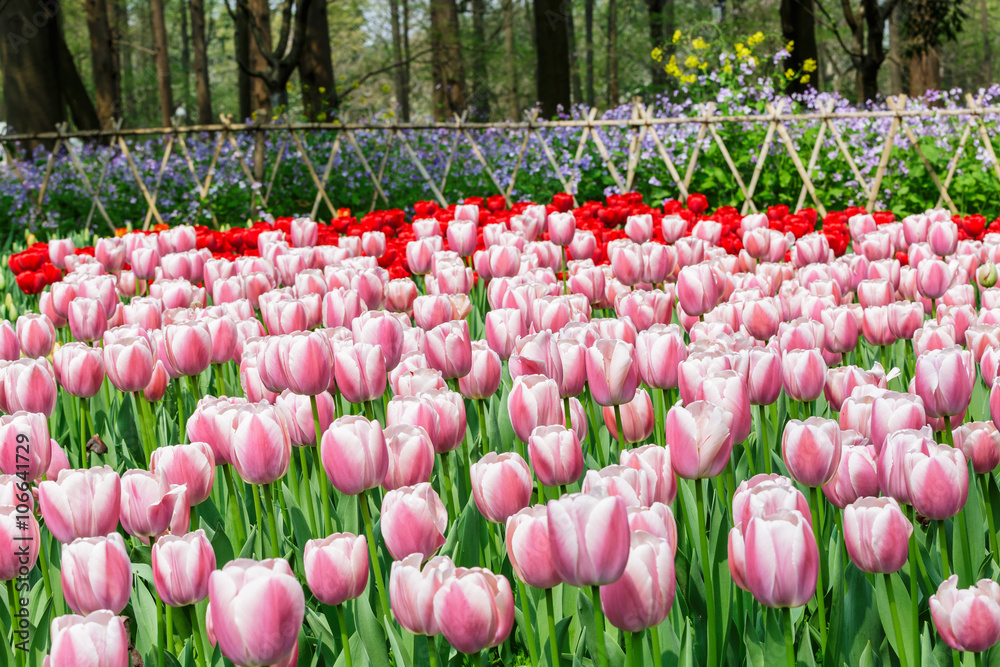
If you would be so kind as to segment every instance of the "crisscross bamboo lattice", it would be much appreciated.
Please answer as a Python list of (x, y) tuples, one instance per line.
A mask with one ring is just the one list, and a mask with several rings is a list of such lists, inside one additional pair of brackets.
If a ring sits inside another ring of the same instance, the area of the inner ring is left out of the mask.
[[(608, 175), (620, 191), (632, 190), (641, 161), (662, 161), (676, 195), (687, 197), (706, 139), (717, 147), (742, 198), (742, 213), (758, 211), (755, 195), (773, 144), (779, 141), (791, 159), (801, 183), (796, 208), (801, 208), (807, 196), (822, 216), (827, 213), (812, 176), (828, 133), (871, 209), (876, 204), (893, 149), (914, 151), (940, 194), (937, 204), (958, 212), (948, 191), (971, 134), (977, 133), (999, 183), (1000, 169), (984, 116), (1000, 114), (1000, 107), (981, 107), (982, 99), (966, 95), (966, 108), (908, 109), (906, 96), (888, 99), (888, 110), (834, 111), (832, 102), (812, 113), (784, 113), (783, 103), (767, 104), (765, 114), (738, 116), (717, 115), (715, 104), (702, 105), (698, 116), (655, 118), (652, 107), (634, 100), (629, 119), (598, 119), (596, 108), (580, 119), (540, 121), (534, 111), (521, 122), (489, 123), (468, 122), (464, 115), (446, 123), (296, 123), (286, 120), (270, 124), (236, 124), (226, 115), (215, 125), (157, 128), (123, 129), (120, 123), (109, 130), (69, 132), (64, 124), (52, 132), (29, 135), (0, 135), (8, 174), (17, 179), (37, 216), (46, 216), (46, 200), (57, 156), (64, 150), (90, 201), (88, 228), (96, 214), (113, 230), (116, 226), (101, 199), (114, 151), (119, 151), (146, 206), (142, 227), (164, 222), (156, 202), (172, 151), (179, 151), (213, 226), (221, 224), (207, 199), (220, 159), (237, 160), (241, 172), (255, 185), (251, 193), (249, 215), (256, 215), (259, 207), (266, 207), (282, 160), (297, 156), (307, 170), (314, 192), (311, 214), (317, 216), (321, 203), (334, 212), (336, 202), (327, 189), (337, 155), (347, 145), (374, 188), (370, 208), (393, 205), (383, 187), (391, 149), (411, 162), (438, 204), (449, 205), (444, 193), (460, 147), (467, 146), (495, 189), (510, 202), (531, 139), (537, 141), (553, 178), (566, 193), (577, 194), (576, 178), (586, 149), (593, 144)], [(852, 119), (870, 120), (891, 118), (874, 176), (869, 180), (864, 177), (834, 121)], [(911, 121), (932, 118), (960, 121), (962, 134), (954, 153), (936, 169), (910, 127)], [(748, 183), (743, 179), (718, 127), (766, 123), (766, 132)], [(475, 139), (474, 131), (499, 129), (522, 138), (508, 182), (503, 181)], [(420, 132), (450, 133), (449, 154), (440, 181), (435, 181), (410, 141)], [(40, 185), (34, 191), (15, 158), (17, 143), (31, 140), (53, 143)], [(148, 183), (141, 176), (128, 142), (152, 136), (165, 136), (164, 152), (154, 179)], [(699, 128), (682, 174), (659, 132), (668, 125), (690, 125)], [(545, 135), (545, 131), (580, 129), (575, 155), (570, 163), (561, 166)], [(805, 163), (788, 130), (789, 122), (811, 121), (818, 130)], [(186, 137), (195, 133), (214, 137), (214, 151), (203, 174), (193, 158)], [(94, 140), (100, 147), (96, 181), (87, 172), (71, 139)], [(328, 156), (310, 155), (301, 133), (319, 131), (336, 133)], [(369, 160), (355, 136), (358, 131), (383, 133), (383, 153), (375, 164)], [(265, 132), (279, 134), (279, 145), (267, 178), (263, 140)], [(627, 151), (615, 156), (602, 136), (613, 128), (625, 133)], [(256, 137), (251, 163), (237, 141), (241, 133)], [(908, 141), (905, 150), (896, 145), (901, 133)], [(312, 160), (325, 157), (325, 165), (320, 172)], [(222, 154), (226, 144), (233, 149), (227, 157)]]

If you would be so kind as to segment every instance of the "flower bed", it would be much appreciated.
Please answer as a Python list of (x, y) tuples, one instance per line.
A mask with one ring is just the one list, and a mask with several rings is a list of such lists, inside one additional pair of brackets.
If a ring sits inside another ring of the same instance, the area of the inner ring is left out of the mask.
[(700, 195), (650, 208), (639, 194), (616, 195), (573, 209), (570, 195), (558, 194), (548, 206), (478, 198), (446, 209), (421, 201), (412, 217), (396, 209), (321, 223), (298, 217), (220, 231), (185, 226), (99, 239), (89, 248), (80, 236), (33, 244), (6, 262), (23, 294), (7, 300), (0, 344), (0, 563), (12, 635), (6, 665), (76, 666), (85, 651), (100, 665), (125, 665), (130, 655), (160, 665), (431, 664), (753, 664), (761, 660), (918, 665), (962, 650), (991, 661), (1000, 632), (1000, 547), (995, 523), (1000, 409), (1000, 294), (994, 262), (1000, 255), (1000, 227), (981, 216), (954, 217), (939, 209), (904, 217), (852, 209), (825, 216), (776, 206), (745, 217)]

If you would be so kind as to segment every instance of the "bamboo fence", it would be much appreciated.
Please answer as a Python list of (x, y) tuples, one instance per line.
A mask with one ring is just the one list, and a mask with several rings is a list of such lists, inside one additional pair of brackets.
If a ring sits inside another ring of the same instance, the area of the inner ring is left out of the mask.
[[(520, 122), (483, 123), (456, 116), (453, 122), (376, 124), (347, 122), (246, 124), (233, 123), (231, 116), (220, 115), (220, 124), (127, 129), (118, 124), (107, 130), (69, 131), (64, 123), (53, 132), (0, 135), (0, 142), (9, 172), (18, 180), (33, 208), (44, 218), (46, 198), (57, 154), (64, 150), (92, 203), (87, 227), (96, 213), (112, 230), (116, 227), (100, 198), (114, 150), (120, 150), (146, 207), (142, 229), (164, 221), (157, 207), (157, 197), (171, 153), (178, 151), (205, 202), (225, 145), (234, 148), (228, 158), (237, 160), (241, 171), (252, 182), (262, 184), (251, 193), (249, 214), (253, 217), (271, 196), (280, 164), (293, 151), (303, 161), (315, 190), (311, 214), (315, 218), (322, 203), (331, 211), (337, 210), (327, 187), (338, 153), (351, 150), (374, 187), (370, 211), (380, 202), (391, 205), (383, 186), (391, 146), (398, 142), (439, 205), (448, 206), (445, 189), (460, 143), (466, 143), (493, 185), (509, 202), (531, 138), (536, 139), (561, 189), (575, 196), (577, 183), (563, 171), (544, 134), (544, 130), (577, 129), (581, 131), (570, 173), (576, 173), (587, 148), (593, 143), (608, 174), (621, 192), (632, 191), (638, 168), (650, 139), (679, 197), (687, 197), (704, 141), (709, 138), (717, 147), (742, 195), (742, 213), (759, 211), (753, 197), (773, 145), (779, 141), (791, 159), (802, 185), (795, 206), (800, 209), (808, 198), (822, 216), (827, 213), (812, 176), (828, 132), (863, 193), (870, 211), (875, 206), (896, 140), (902, 134), (940, 193), (937, 206), (944, 204), (953, 214), (958, 212), (948, 191), (971, 134), (977, 132), (996, 177), (1000, 182), (1000, 168), (984, 116), (1000, 114), (1000, 107), (984, 107), (968, 93), (965, 108), (908, 108), (906, 95), (888, 99), (889, 110), (834, 111), (832, 101), (817, 113), (784, 113), (782, 103), (766, 104), (766, 113), (740, 116), (718, 115), (714, 103), (702, 105), (698, 116), (654, 117), (652, 108), (634, 99), (628, 119), (597, 119), (595, 108), (583, 119), (541, 121), (533, 111)], [(853, 119), (870, 120), (892, 118), (874, 177), (865, 179), (834, 121)], [(952, 117), (961, 120), (962, 133), (954, 154), (936, 161), (947, 170), (943, 178), (922, 149), (910, 126), (910, 121)], [(718, 126), (766, 122), (766, 134), (748, 184), (736, 166)], [(471, 132), (490, 129), (524, 134), (509, 181), (502, 183)], [(421, 131), (451, 132), (450, 151), (440, 183), (433, 179), (409, 140)], [(33, 192), (14, 157), (18, 144), (28, 141), (54, 142), (41, 183)], [(128, 143), (153, 136), (166, 137), (162, 159), (152, 184), (142, 180)], [(699, 127), (683, 175), (671, 157), (658, 130), (671, 125), (695, 125)], [(336, 132), (333, 146), (321, 171), (317, 169), (300, 135), (304, 132)], [(805, 161), (788, 132), (787, 124), (804, 120), (819, 125), (814, 143)], [(213, 136), (214, 150), (206, 169), (200, 173), (185, 139), (193, 133)], [(88, 174), (71, 139), (88, 140), (102, 146), (96, 183)], [(384, 133), (384, 152), (377, 167), (368, 160), (354, 134), (359, 131)], [(629, 133), (626, 155), (613, 157), (600, 134), (611, 127)], [(265, 134), (279, 134), (279, 147), (266, 182), (264, 140)], [(251, 165), (235, 139), (243, 133), (255, 137)], [(205, 205), (215, 227), (220, 224), (209, 204)], [(615, 161), (624, 158), (624, 171)]]

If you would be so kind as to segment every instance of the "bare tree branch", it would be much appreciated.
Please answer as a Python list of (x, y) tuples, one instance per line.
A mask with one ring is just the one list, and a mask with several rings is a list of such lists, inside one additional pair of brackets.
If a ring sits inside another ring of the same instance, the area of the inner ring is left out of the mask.
[[(832, 30), (837, 40), (842, 48), (852, 59), (859, 58), (861, 55), (847, 46), (840, 34), (835, 21), (826, 9), (820, 0), (814, 0), (814, 4), (818, 7), (826, 19), (827, 27)], [(817, 18), (814, 12), (814, 17)], [(849, 10), (849, 5), (847, 9)]]

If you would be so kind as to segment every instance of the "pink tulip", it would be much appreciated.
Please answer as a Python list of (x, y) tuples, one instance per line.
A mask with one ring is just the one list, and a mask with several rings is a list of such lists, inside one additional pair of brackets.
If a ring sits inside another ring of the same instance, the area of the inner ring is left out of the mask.
[(25, 313), (17, 319), (17, 337), (19, 341), (21, 353), (28, 357), (36, 358), (49, 356), (52, 352), (56, 338), (54, 324), (45, 314)]
[(940, 585), (936, 593), (930, 597), (929, 602), (932, 619), (936, 630), (947, 645), (957, 651), (980, 652), (985, 651), (1000, 641), (1000, 585), (989, 579), (981, 579), (976, 585), (966, 589), (958, 590), (958, 575), (952, 575)]
[(375, 488), (381, 484), (388, 472), (389, 456), (381, 424), (357, 415), (349, 415), (335, 420), (323, 435), (320, 455), (324, 469), (334, 488), (346, 495), (356, 495), (366, 490)]
[(759, 348), (755, 347), (748, 351), (747, 386), (749, 398), (751, 405), (769, 405), (777, 401), (782, 389), (781, 356), (777, 349), (772, 347)]
[(435, 621), (448, 642), (459, 652), (473, 654), (505, 642), (511, 631), (515, 619), (513, 594), (506, 578), (481, 568), (457, 568), (453, 576), (446, 579), (434, 596), (433, 606)]
[(467, 375), (459, 379), (459, 388), (463, 396), (470, 399), (479, 400), (487, 399), (493, 396), (499, 387), (502, 373), (502, 365), (499, 356), (482, 341), (473, 341), (471, 345), (471, 368)]
[(712, 310), (717, 304), (721, 295), (710, 265), (705, 263), (701, 263), (683, 267), (679, 274), (677, 284), (677, 295), (680, 306), (687, 315), (698, 317)]
[(289, 468), (291, 455), (291, 443), (289, 431), (282, 415), (270, 405), (263, 404), (242, 406), (233, 413), (229, 433), (229, 454), (235, 470), (244, 481), (251, 484), (268, 484), (277, 480), (285, 475)]
[(438, 433), (432, 440), (437, 454), (443, 454), (459, 447), (464, 439), (467, 428), (467, 423), (464, 399), (459, 393), (444, 389), (434, 389), (421, 392), (419, 397), (430, 401), (438, 416)]
[(148, 340), (148, 338), (127, 336), (117, 339), (104, 347), (104, 362), (109, 381), (119, 390), (125, 392), (133, 392), (142, 390), (148, 385), (153, 373), (155, 355)]
[(434, 465), (434, 448), (428, 432), (420, 426), (404, 424), (386, 427), (384, 434), (388, 450), (388, 466), (382, 485), (387, 491), (430, 481)]
[(729, 461), (734, 440), (728, 426), (725, 413), (719, 406), (703, 401), (695, 401), (687, 406), (675, 405), (669, 410), (666, 420), (666, 444), (670, 447), (672, 464), (677, 475), (686, 479), (698, 479), (714, 477), (721, 473)]
[(530, 504), (532, 489), (531, 473), (526, 462), (517, 454), (511, 452), (500, 454), (489, 452), (470, 467), (472, 493), (477, 507), (482, 515), (489, 521), (497, 523), (505, 523), (508, 518)]
[(966, 422), (953, 431), (953, 439), (955, 447), (961, 449), (968, 459), (972, 461), (974, 471), (978, 474), (989, 474), (1000, 464), (1000, 433), (992, 422)]
[(528, 440), (528, 452), (532, 470), (544, 486), (555, 487), (575, 483), (582, 474), (584, 465), (582, 449), (579, 440), (574, 432), (561, 424), (545, 426), (539, 426), (533, 430)]
[(562, 581), (554, 567), (548, 533), (548, 516), (546, 506), (536, 505), (522, 510), (508, 518), (505, 532), (507, 553), (517, 578), (532, 587), (541, 589), (552, 588)]
[(0, 474), (16, 475), (24, 481), (30, 483), (42, 477), (48, 468), (51, 458), (51, 443), (48, 425), (44, 414), (19, 411), (11, 415), (0, 416)]
[(125, 667), (130, 664), (129, 655), (130, 642), (124, 618), (106, 610), (97, 610), (84, 617), (72, 614), (57, 617), (52, 622), (50, 628), (51, 646), (49, 655), (44, 659), (43, 667), (78, 667), (82, 656), (87, 656), (86, 666), (91, 667)]
[(629, 450), (622, 450), (620, 457), (621, 465), (644, 472), (652, 483), (650, 490), (650, 496), (652, 503), (671, 504), (676, 496), (677, 488), (677, 483), (671, 460), (671, 452), (669, 448), (651, 444)]
[(816, 487), (822, 486), (832, 479), (836, 473), (841, 459), (841, 439), (840, 428), (836, 421), (815, 417), (810, 417), (803, 421), (795, 419), (788, 422), (782, 435), (782, 456), (791, 477), (805, 486)]
[(576, 271), (569, 277), (568, 286), (572, 294), (578, 294), (587, 299), (590, 304), (596, 304), (602, 301), (606, 292), (606, 278), (604, 273), (599, 266), (580, 269)]
[(955, 222), (949, 219), (931, 222), (927, 231), (927, 241), (934, 253), (941, 257), (947, 256), (953, 254), (956, 250), (958, 242), (958, 228)]
[(421, 568), (424, 558), (419, 554), (414, 554), (392, 563), (389, 582), (390, 604), (393, 616), (400, 625), (411, 634), (433, 636), (437, 635), (441, 632), (434, 615), (434, 603), (435, 595), (445, 582), (453, 577), (456, 569), (454, 563), (446, 556), (439, 556), (431, 559)]
[(579, 587), (602, 585), (617, 581), (624, 571), (628, 559), (629, 527), (625, 503), (617, 495), (600, 498), (585, 494), (569, 494), (559, 499), (549, 501), (547, 505), (549, 542), (555, 569), (563, 583)]
[(897, 501), (891, 498), (881, 498), (865, 497), (857, 500), (844, 508), (844, 540), (847, 551), (852, 561), (861, 571), (871, 573), (893, 573), (901, 569), (906, 562), (908, 555), (909, 540), (914, 528), (903, 513)]
[[(317, 443), (314, 416), (310, 397), (292, 393), (288, 389), (276, 398), (276, 405), (284, 411), (290, 437), (293, 447), (311, 447)], [(333, 399), (327, 391), (315, 396), (317, 405), (318, 416), (321, 434), (327, 429), (333, 421), (335, 409)]]
[(820, 352), (815, 349), (808, 350), (795, 350), (782, 352), (782, 381), (785, 392), (794, 400), (805, 402), (815, 400), (822, 394), (826, 378), (827, 366)]
[(807, 522), (812, 522), (808, 501), (790, 478), (774, 474), (759, 474), (739, 484), (733, 498), (733, 522), (737, 525), (747, 526), (753, 517), (765, 517), (783, 511), (795, 511), (801, 513)]
[(171, 485), (164, 479), (151, 472), (139, 469), (125, 471), (121, 480), (121, 496), (120, 519), (124, 530), (131, 535), (141, 538), (156, 537), (171, 529), (180, 528), (182, 534), (187, 532), (188, 525), (184, 519), (188, 516), (190, 506), (187, 496), (187, 488), (183, 485)]
[(565, 420), (556, 382), (541, 375), (525, 375), (516, 378), (509, 394), (507, 406), (515, 435), (523, 442), (527, 442), (536, 427), (565, 424)]
[(920, 296), (933, 300), (941, 298), (952, 285), (954, 278), (954, 271), (951, 265), (939, 259), (925, 259), (916, 265), (916, 284)]
[(413, 486), (401, 487), (386, 493), (382, 501), (381, 514), (381, 530), (386, 547), (395, 560), (401, 560), (412, 554), (421, 554), (421, 560), (426, 560), (445, 543), (444, 533), (447, 527), (448, 514), (440, 498), (429, 483), (425, 482)]
[(417, 326), (427, 331), (454, 319), (454, 310), (448, 296), (443, 294), (417, 296), (412, 305), (413, 317)]
[[(38, 550), (41, 543), (40, 529), (37, 521), (24, 502), (17, 505), (0, 505), (0, 558), (0, 581), (11, 582), (15, 580), (27, 579), (28, 574), (34, 569), (38, 556)], [(30, 498), (30, 493), (24, 491), (24, 495)]]
[(322, 539), (309, 540), (305, 546), (303, 558), (306, 581), (313, 594), (321, 603), (332, 606), (340, 605), (363, 594), (369, 578), (369, 558), (367, 540), (364, 535), (358, 536), (348, 533), (336, 533)]
[(143, 390), (143, 396), (146, 401), (152, 403), (160, 401), (164, 396), (170, 380), (169, 374), (162, 360), (157, 360), (150, 382)]
[(676, 554), (677, 544), (677, 526), (671, 510), (666, 504), (655, 502), (648, 507), (632, 507), (628, 508), (630, 531), (634, 533), (641, 531), (666, 540), (670, 546), (672, 554)]
[(108, 466), (84, 470), (65, 470), (59, 473), (56, 481), (44, 481), (39, 486), (39, 506), (47, 528), (61, 543), (69, 543), (79, 538), (98, 537), (113, 533), (119, 522), (121, 495), (121, 482), (119, 476)]
[[(652, 401), (647, 391), (640, 388), (636, 392), (632, 400), (620, 406), (621, 417), (625, 443), (643, 442), (652, 434), (655, 420)], [(614, 440), (619, 440), (615, 410), (609, 406), (604, 406), (602, 410), (602, 415), (605, 425)]]
[(969, 488), (969, 476), (966, 458), (962, 451), (946, 445), (941, 445), (925, 439), (918, 448), (907, 452), (902, 462), (906, 486), (910, 501), (916, 512), (930, 519), (942, 520), (957, 515), (966, 504)]
[(828, 351), (836, 353), (844, 353), (855, 349), (857, 345), (859, 329), (858, 320), (848, 305), (835, 308), (826, 308), (821, 315), (825, 331), (824, 345)]
[(497, 353), (502, 360), (507, 360), (513, 352), (516, 340), (527, 332), (524, 322), (524, 318), (520, 311), (514, 308), (495, 309), (487, 313), (484, 326), (486, 339), (489, 347)]
[[(282, 661), (297, 648), (297, 643), (305, 612), (304, 594), (287, 561), (280, 559), (257, 561), (238, 558), (212, 573), (209, 582), (212, 626), (223, 656), (239, 665), (271, 665)], [(246, 623), (245, 618), (253, 618), (252, 623)]]
[(117, 614), (123, 610), (128, 602), (131, 591), (132, 570), (123, 539), (120, 534), (112, 532), (105, 537), (82, 538), (62, 546), (61, 567), (62, 591), (68, 606), (77, 614), (86, 615), (98, 610), (105, 609)]
[(325, 392), (331, 384), (333, 373), (333, 357), (330, 345), (325, 336), (318, 332), (296, 332), (282, 338), (278, 349), (288, 389), (297, 394), (309, 396), (315, 396)]
[(108, 327), (108, 316), (100, 300), (92, 298), (77, 297), (69, 303), (68, 312), (68, 319), (71, 332), (75, 339), (88, 342), (101, 339), (104, 332)]
[(470, 372), (472, 364), (471, 340), (467, 321), (463, 320), (456, 322), (449, 322), (442, 324), (427, 332), (425, 339), (425, 353), (429, 366), (442, 372), (445, 379), (458, 378), (465, 376)]
[(152, 567), (156, 591), (162, 601), (169, 606), (178, 607), (195, 604), (208, 597), (209, 577), (216, 568), (216, 558), (213, 548), (204, 531), (200, 529), (182, 536), (167, 535), (157, 540), (152, 548)]
[[(14, 361), (20, 358), (20, 344), (18, 335), (9, 320), (3, 320), (0, 324), (0, 360), (10, 361)], [(41, 296), (51, 294), (46, 292)]]
[(620, 497), (625, 504), (626, 508), (647, 506), (652, 503), (652, 488), (655, 481), (651, 474), (646, 471), (619, 465), (610, 465), (598, 470), (588, 470), (582, 485), (582, 493), (599, 497), (613, 496)]
[(681, 330), (675, 325), (655, 325), (638, 334), (635, 349), (635, 355), (639, 374), (643, 382), (654, 388), (665, 389), (678, 387), (677, 366), (688, 356)]
[(743, 528), (743, 539), (746, 580), (749, 590), (762, 605), (773, 608), (796, 607), (803, 606), (815, 595), (819, 562), (818, 550), (811, 525), (800, 512), (784, 510), (765, 517), (753, 517)]
[(365, 343), (379, 346), (385, 358), (385, 366), (387, 371), (394, 369), (398, 364), (402, 353), (403, 335), (403, 328), (399, 321), (389, 314), (382, 311), (366, 311), (357, 316), (352, 322), (351, 326), (355, 343)]
[(843, 444), (839, 463), (834, 477), (821, 488), (828, 501), (836, 507), (842, 509), (859, 498), (878, 495), (879, 490), (876, 461), (877, 453), (873, 446), (864, 444), (854, 445)]
[(82, 343), (69, 343), (56, 350), (53, 355), (53, 364), (57, 380), (66, 392), (73, 396), (88, 398), (97, 394), (104, 379), (105, 373), (104, 361), (101, 350)]
[(635, 358), (633, 345), (621, 340), (606, 338), (597, 341), (588, 351), (586, 362), (588, 380), (594, 400), (599, 405), (606, 406), (621, 405), (629, 402), (634, 398), (638, 382), (638, 370)]
[(919, 396), (894, 392), (887, 392), (876, 397), (872, 405), (871, 418), (871, 440), (877, 452), (881, 452), (888, 436), (894, 432), (906, 429), (921, 429), (926, 423), (926, 416), (923, 403)]
[(640, 632), (657, 626), (665, 620), (673, 603), (676, 584), (674, 566), (674, 554), (668, 541), (644, 532), (632, 532), (628, 561), (621, 577), (615, 582), (601, 587), (601, 603), (603, 612), (611, 625), (627, 632)]
[(211, 446), (203, 442), (194, 442), (190, 444), (160, 447), (152, 452), (149, 470), (165, 481), (168, 486), (185, 485), (187, 492), (187, 499), (192, 507), (200, 504), (209, 498), (215, 478), (215, 457)]
[(748, 437), (752, 429), (751, 406), (746, 382), (743, 376), (735, 371), (728, 370), (710, 372), (698, 383), (695, 393), (695, 400), (707, 401), (719, 406), (725, 411), (727, 420), (734, 442), (742, 442)]
[(358, 404), (373, 400), (384, 394), (387, 380), (385, 358), (380, 346), (363, 343), (358, 343), (351, 345), (347, 345), (334, 352), (334, 372), (337, 388), (348, 402)]
[(970, 352), (955, 346), (940, 350), (934, 350), (917, 357), (914, 376), (915, 380), (915, 393), (922, 399), (927, 415), (931, 417), (943, 417), (957, 415), (963, 413), (970, 403), (975, 371)]
[(0, 409), (10, 414), (18, 412), (40, 413), (49, 418), (55, 410), (57, 387), (53, 367), (46, 358), (34, 359), (23, 358), (16, 361), (0, 365)]

